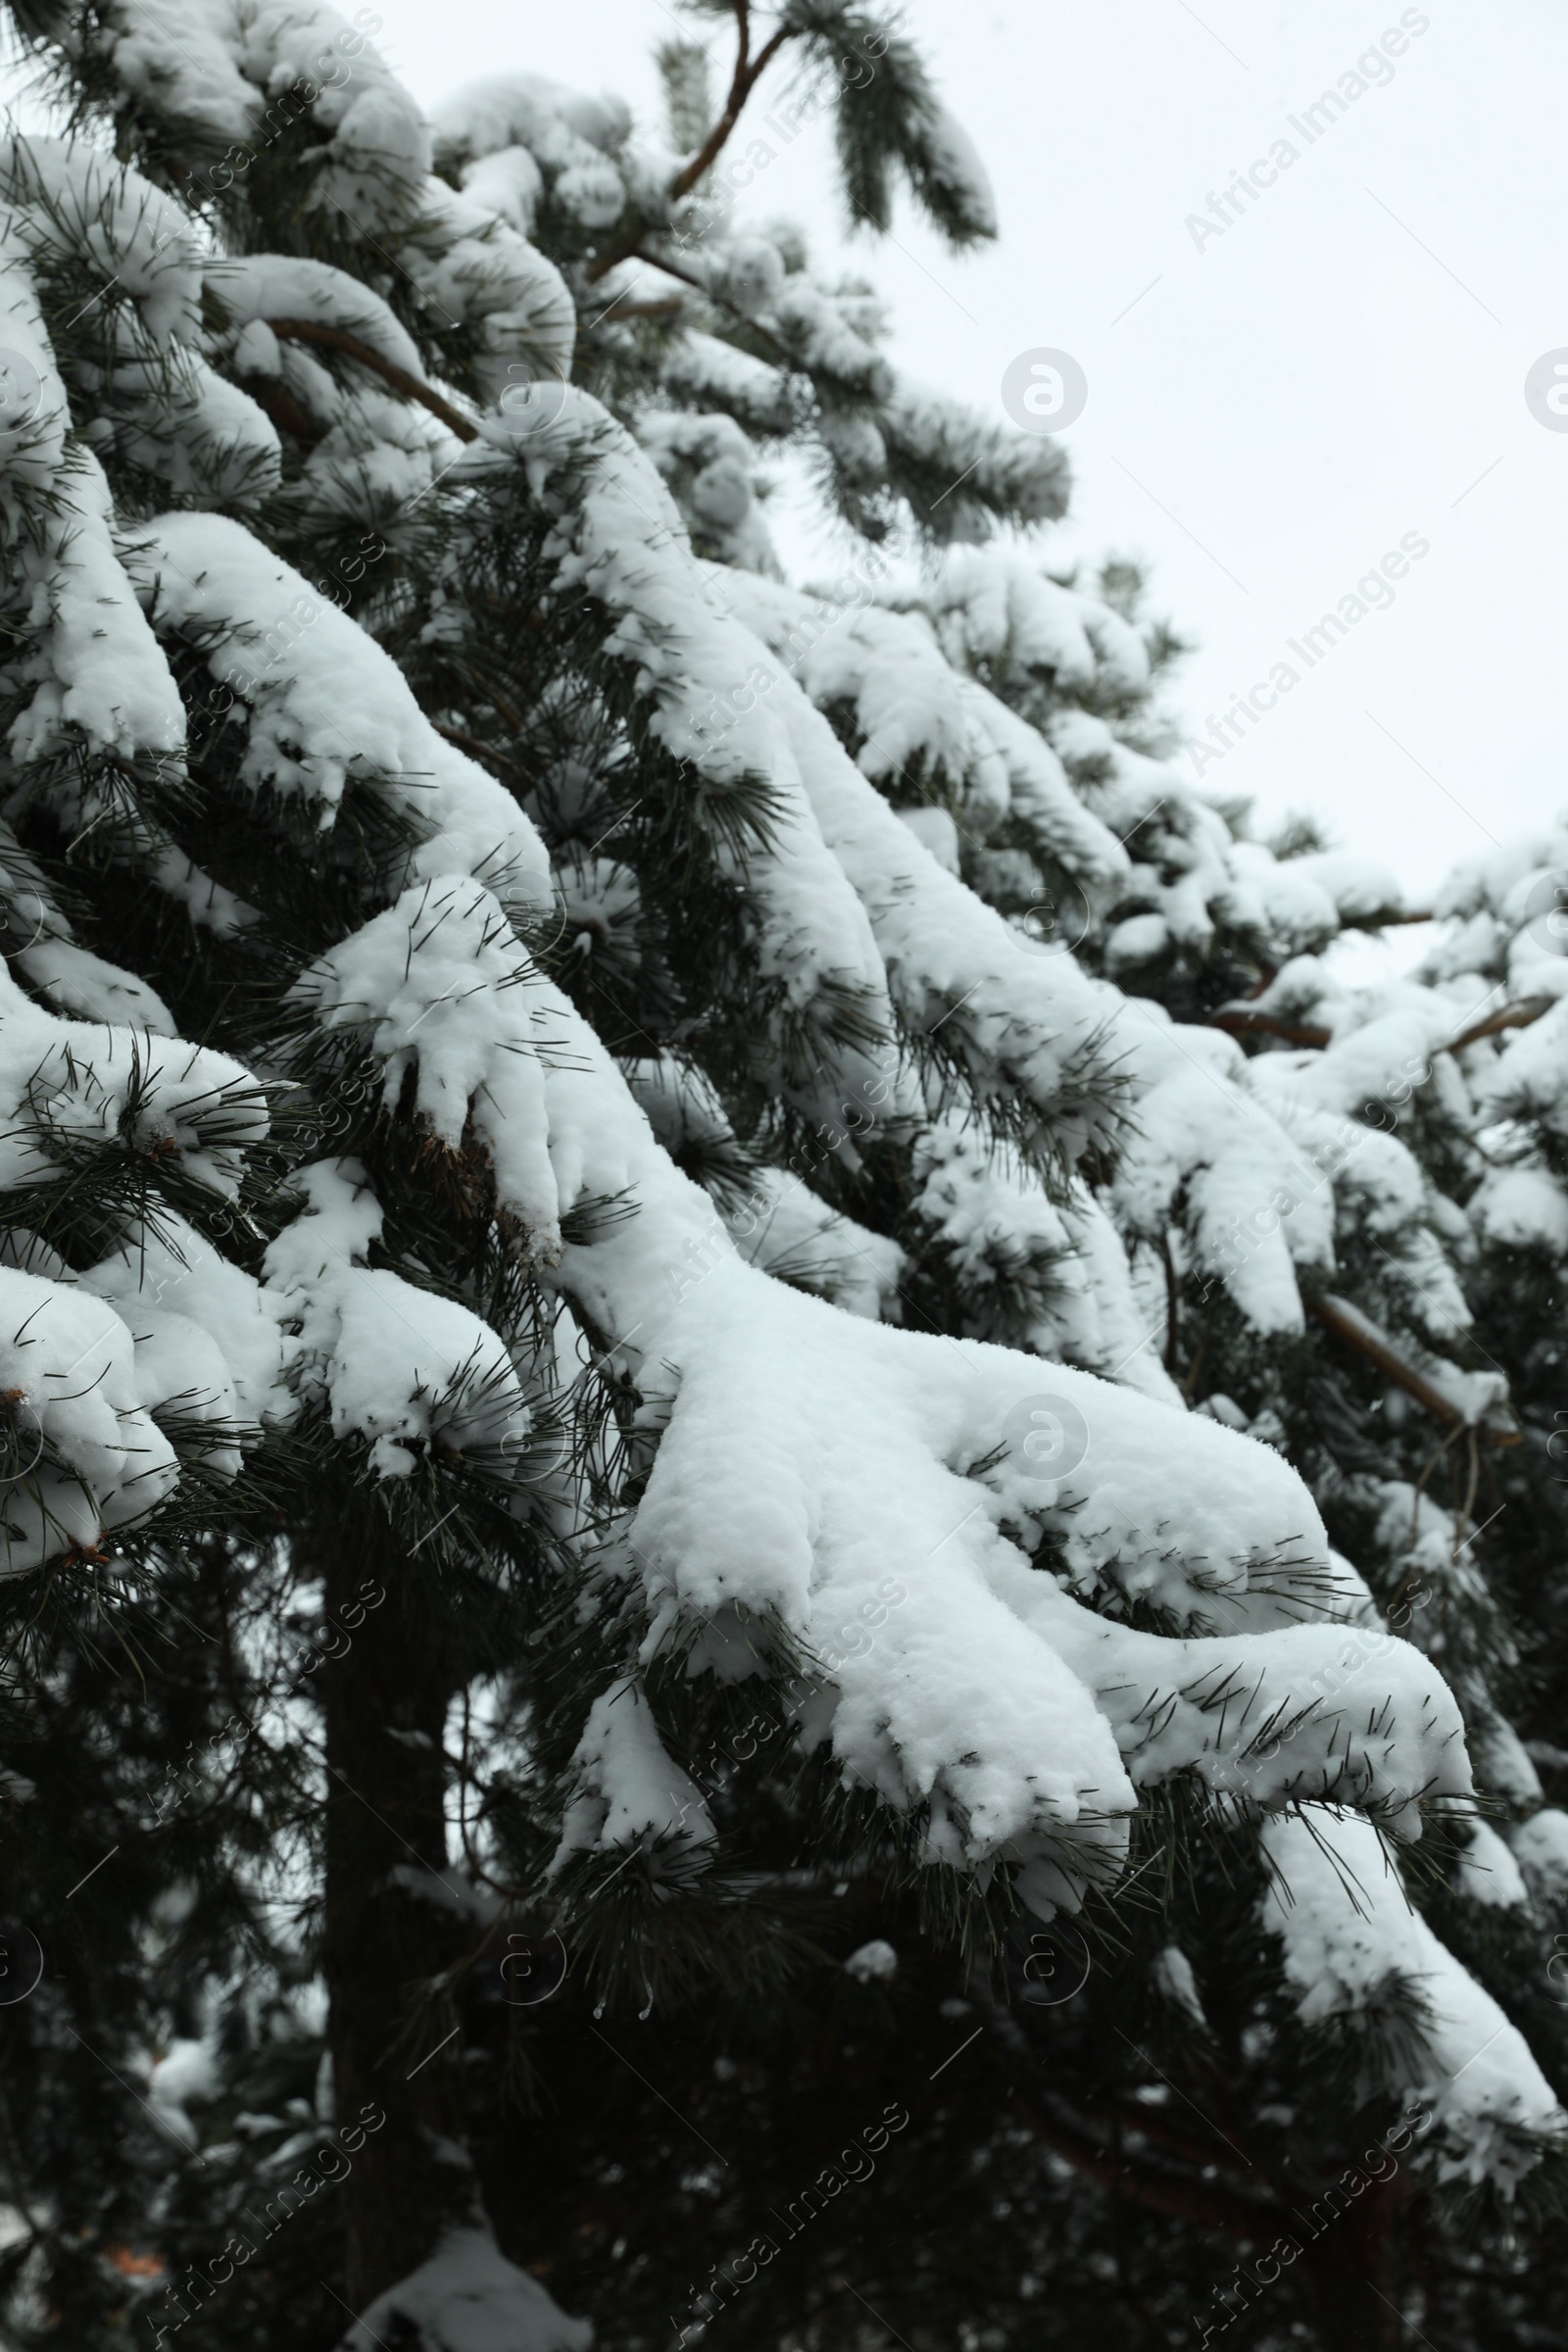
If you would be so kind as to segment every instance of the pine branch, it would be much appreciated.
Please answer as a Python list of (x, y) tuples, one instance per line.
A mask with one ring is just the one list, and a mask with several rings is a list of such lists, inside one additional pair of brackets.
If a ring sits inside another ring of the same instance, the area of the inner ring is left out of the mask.
[[(711, 305), (728, 313), (754, 337), (769, 349), (777, 366), (786, 370), (799, 365), (784, 345), (762, 324), (721, 294), (710, 288), (703, 279), (666, 258), (645, 251), (640, 240), (615, 258), (620, 262), (637, 262), (671, 276), (694, 289)], [(686, 306), (676, 297), (663, 302), (623, 306), (618, 300), (606, 315), (611, 318), (677, 314)]]
[(1045, 2114), (1015, 2089), (1013, 2095), (1019, 2113), (1042, 2142), (1091, 2180), (1152, 2209), (1240, 2240), (1255, 2239), (1278, 2222), (1283, 2210), (1272, 2196), (1256, 2196), (1241, 2185), (1221, 2187), (1218, 2180), (1205, 2181), (1145, 2162), (1117, 2161), (1089, 2129), (1075, 2118)]

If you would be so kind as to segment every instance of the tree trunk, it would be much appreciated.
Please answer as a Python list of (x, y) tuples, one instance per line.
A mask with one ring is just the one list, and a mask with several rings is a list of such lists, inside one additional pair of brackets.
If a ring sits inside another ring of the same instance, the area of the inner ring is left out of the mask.
[(346, 2296), (357, 2312), (420, 2264), (450, 2222), (474, 2216), (474, 2184), (466, 2150), (463, 2038), (457, 2011), (438, 1984), (461, 1944), (461, 1923), (416, 1882), (430, 1873), (437, 1895), (447, 1863), (442, 1736), (451, 1688), (450, 1656), (429, 1611), (411, 1605), (417, 1571), (383, 1551), (369, 1569), (387, 1598), (348, 1631), (372, 1554), (361, 1528), (352, 1539), (310, 1545), (324, 1579), (328, 1616), (350, 1644), (322, 1669), (328, 1777), (325, 1824), (325, 1965), (336, 2112), (340, 2125), (382, 2113), (337, 2191), (345, 2234)]
[(1389, 2352), (1410, 2340), (1397, 2308), (1390, 2263), (1392, 2230), (1396, 2209), (1393, 2180), (1371, 2185), (1356, 2202), (1344, 2208), (1304, 2249), (1302, 2275), (1324, 2344), (1336, 2352)]

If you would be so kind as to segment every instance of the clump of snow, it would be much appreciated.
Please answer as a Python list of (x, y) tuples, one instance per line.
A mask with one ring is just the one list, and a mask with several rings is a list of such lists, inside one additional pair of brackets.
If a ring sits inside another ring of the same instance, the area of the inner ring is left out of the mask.
[(6, 1458), (0, 1488), (0, 1573), (16, 1576), (72, 1547), (94, 1548), (106, 1529), (127, 1525), (148, 1512), (177, 1484), (178, 1467), (172, 1446), (143, 1406), (131, 1332), (107, 1303), (81, 1291), (10, 1267), (0, 1269), (0, 1449)]
[(1568, 1815), (1556, 1807), (1544, 1807), (1509, 1833), (1513, 1853), (1529, 1880), (1539, 1886), (1547, 1899), (1556, 1903), (1568, 1895)]
[[(113, 1303), (137, 1336), (139, 1366), (142, 1334), (150, 1314), (164, 1326), (178, 1325), (181, 1350), (188, 1331), (195, 1331), (219, 1351), (222, 1388), (231, 1397), (231, 1420), (252, 1427), (288, 1420), (293, 1408), (284, 1381), (285, 1355), (276, 1301), (243, 1268), (228, 1260), (180, 1217), (165, 1208), (153, 1228), (145, 1228), (80, 1277), (81, 1287)], [(164, 1394), (172, 1398), (202, 1394), (202, 1377), (194, 1366)], [(165, 1399), (146, 1390), (148, 1402), (155, 1406)]]
[(818, 709), (853, 711), (858, 766), (878, 783), (921, 767), (958, 789), (979, 822), (987, 824), (1010, 813), (1022, 817), (1040, 846), (1091, 880), (1122, 879), (1129, 859), (1114, 837), (1074, 796), (1058, 758), (1047, 743), (985, 688), (950, 665), (923, 621), (875, 606), (866, 581), (853, 573), (845, 577), (842, 600), (811, 596), (750, 576), (725, 576), (721, 588), (730, 606), (766, 644)]
[(1177, 1944), (1166, 1944), (1155, 1956), (1151, 1969), (1152, 1979), (1155, 1986), (1188, 2023), (1202, 2028), (1207, 2024), (1192, 1964), (1186, 1953)]
[(1518, 1166), (1494, 1171), (1486, 1177), (1467, 1206), (1478, 1231), (1492, 1242), (1507, 1247), (1545, 1250), (1558, 1256), (1568, 1252), (1568, 1197), (1558, 1179), (1544, 1168)]
[(414, 1071), (416, 1110), (453, 1152), (460, 1148), (469, 1118), (489, 1152), (501, 1206), (527, 1228), (534, 1261), (560, 1255), (557, 1192), (547, 1151), (541, 1048), (549, 1041), (550, 1013), (540, 1000), (532, 968), (499, 904), (485, 888), (457, 875), (416, 886), (305, 972), (294, 990), (326, 1030), (360, 1029), (383, 1065), (383, 1100), (395, 1108), (407, 1074)]
[(164, 0), (155, 14), (131, 0), (110, 0), (103, 13), (101, 43), (118, 80), (145, 105), (220, 150), (230, 140), (252, 148), (270, 143), (261, 135), (266, 109), (275, 95), (307, 86), (313, 125), (320, 131), (312, 198), (322, 205), (336, 204), (364, 223), (400, 222), (410, 195), (429, 173), (430, 142), (421, 115), (357, 25), (379, 21), (362, 9), (355, 24), (321, 0), (291, 0), (291, 5), (249, 10), (230, 0)]
[(605, 1850), (670, 1838), (691, 1846), (712, 1844), (717, 1835), (698, 1788), (665, 1752), (646, 1697), (635, 1683), (623, 1680), (595, 1700), (573, 1756), (574, 1792), (565, 1810), (562, 1838), (552, 1868), (557, 1870), (570, 1854), (585, 1850)]
[(858, 1947), (847, 1957), (843, 1964), (846, 1972), (861, 1984), (891, 1981), (898, 1972), (898, 1955), (892, 1944), (881, 1938), (875, 1938)]
[(97, 1144), (123, 1143), (154, 1160), (176, 1159), (185, 1175), (220, 1197), (232, 1200), (238, 1193), (248, 1150), (266, 1139), (270, 1123), (265, 1100), (250, 1073), (225, 1054), (143, 1030), (62, 1019), (26, 999), (8, 972), (0, 971), (0, 1185), (57, 1178), (73, 1152)]
[[(1072, 1369), (845, 1316), (741, 1263), (704, 1195), (665, 1158), (600, 1041), (564, 999), (545, 991), (563, 1050), (544, 1070), (550, 1152), (564, 1216), (580, 1197), (635, 1196), (639, 1214), (564, 1249), (559, 1279), (568, 1298), (640, 1372), (662, 1439), (631, 1533), (650, 1614), (649, 1652), (724, 1610), (779, 1619), (805, 1646), (844, 1647), (842, 1628), (858, 1626), (808, 1736), (829, 1740), (849, 1778), (925, 1815), (931, 1858), (969, 1862), (1000, 1852), (1072, 1886), (1122, 1851), (1137, 1783), (1194, 1770), (1270, 1801), (1334, 1791), (1414, 1832), (1421, 1792), (1469, 1788), (1458, 1717), (1433, 1668), (1405, 1642), (1364, 1638), (1347, 1667), (1345, 1625), (1312, 1624), (1311, 1574), (1335, 1584), (1325, 1535), (1308, 1494), (1282, 1460), (1245, 1438)], [(1179, 1642), (1095, 1615), (1030, 1563), (1027, 1550), (1051, 1528), (1075, 1574), (1160, 1597), (1201, 1631)], [(1055, 1475), (1041, 1475), (1020, 1441), (1042, 1395), (1083, 1425), (1084, 1446)]]
[(334, 1436), (368, 1438), (370, 1467), (380, 1477), (406, 1477), (426, 1447), (504, 1460), (516, 1459), (532, 1422), (517, 1371), (502, 1340), (463, 1304), (363, 1261), (381, 1230), (382, 1213), (359, 1162), (341, 1159), (315, 1163), (298, 1174), (308, 1206), (269, 1247), (264, 1267), (282, 1311), (299, 1327), (295, 1368), (302, 1395), (327, 1402)]
[(542, 909), (551, 903), (547, 857), (537, 832), (511, 795), (442, 737), (420, 710), (403, 673), (365, 631), (228, 516), (168, 514), (153, 527), (146, 553), (157, 568), (153, 602), (160, 626), (187, 633), (206, 647), (213, 679), (250, 708), (241, 781), (314, 803), (323, 830), (331, 825), (350, 775), (367, 778), (420, 837), (409, 859), (410, 879), (461, 874), (479, 878), (511, 907)]
[(190, 214), (172, 198), (87, 141), (32, 137), (0, 141), (0, 199), (34, 262), (44, 267), (66, 259), (106, 275), (109, 296), (132, 303), (153, 340), (195, 343), (199, 335), (202, 275), (200, 235)]
[[(423, 375), (419, 350), (384, 300), (358, 278), (327, 264), (295, 255), (252, 253), (208, 259), (202, 282), (224, 316), (227, 328), (218, 337), (220, 347), (232, 350), (241, 330), (254, 323), (277, 319), (302, 319), (345, 331), (416, 378)], [(277, 339), (269, 337), (274, 353)]]
[(1416, 2004), (1423, 2054), (1409, 2064), (1407, 2085), (1431, 2105), (1437, 2128), (1428, 2145), (1440, 2179), (1479, 2182), (1488, 2178), (1508, 2187), (1568, 2136), (1568, 2121), (1518, 2030), (1411, 1907), (1372, 1824), (1317, 1805), (1264, 1826), (1262, 1842), (1275, 1872), (1263, 1904), (1263, 1923), (1282, 1939), (1287, 1980), (1298, 1989), (1298, 2013), (1307, 2026), (1402, 1994)]
[(1473, 1826), (1470, 1841), (1458, 1857), (1456, 1885), (1458, 1893), (1487, 1908), (1509, 1908), (1528, 1902), (1528, 1893), (1519, 1861), (1498, 1834), (1487, 1823), (1478, 1821)]
[(8, 434), (0, 495), (0, 515), (19, 586), (28, 589), (28, 636), (10, 649), (0, 674), (12, 690), (30, 684), (32, 696), (9, 729), (8, 746), (18, 762), (35, 760), (66, 746), (125, 755), (178, 753), (184, 742), (184, 716), (178, 694), (122, 565), (111, 529), (112, 502), (104, 470), (89, 450), (76, 449), (70, 466), (63, 465), (69, 411), (14, 225), (0, 227), (0, 296), (12, 372), (28, 369), (37, 387)]
[(575, 341), (576, 315), (571, 296), (558, 270), (507, 220), (433, 176), (426, 184), (420, 221), (408, 251), (408, 270), (427, 300), (454, 324), (463, 322), (477, 330), (479, 380), (491, 398), (500, 398), (510, 383), (539, 379), (564, 382), (568, 373)]
[(206, 2038), (175, 2037), (162, 2056), (155, 2060), (148, 2072), (149, 2104), (158, 2117), (189, 2148), (197, 2147), (200, 2136), (187, 2110), (190, 2103), (203, 2103), (220, 2095), (221, 2076), (217, 2048)]
[(590, 2324), (565, 2317), (540, 2282), (504, 2258), (488, 2228), (477, 2223), (449, 2230), (427, 2260), (409, 2277), (376, 2298), (343, 2336), (338, 2352), (379, 2352), (379, 2348), (395, 2342), (406, 2352), (587, 2352), (593, 2336)]

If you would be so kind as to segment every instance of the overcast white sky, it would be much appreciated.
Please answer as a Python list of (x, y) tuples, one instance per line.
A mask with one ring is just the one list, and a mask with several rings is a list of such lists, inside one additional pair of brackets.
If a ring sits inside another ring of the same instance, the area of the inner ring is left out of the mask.
[[(1547, 431), (1527, 410), (1523, 379), (1534, 361), (1568, 341), (1560, 121), (1568, 88), (1568, 12), (1544, 0), (1438, 0), (1403, 17), (1430, 21), (1392, 70), (1310, 146), (1286, 124), (1401, 20), (1398, 0), (1317, 0), (1289, 9), (1234, 0), (911, 0), (906, 15), (992, 173), (1003, 228), (996, 248), (956, 261), (903, 205), (889, 245), (844, 238), (823, 130), (804, 132), (743, 202), (803, 220), (818, 248), (855, 250), (891, 302), (900, 363), (996, 415), (1006, 363), (1031, 346), (1065, 347), (1088, 371), (1089, 407), (1066, 436), (1078, 474), (1074, 515), (1058, 546), (1138, 553), (1152, 564), (1156, 601), (1201, 647), (1182, 677), (1181, 710), (1195, 735), (1408, 532), (1429, 540), (1431, 553), (1203, 782), (1255, 796), (1262, 819), (1303, 807), (1425, 892), (1458, 859), (1568, 806), (1560, 769), (1559, 649), (1568, 566), (1568, 432)], [(646, 119), (658, 117), (651, 49), (675, 24), (663, 0), (585, 0), (523, 12), (491, 0), (375, 0), (387, 22), (379, 43), (413, 89), (430, 104), (476, 75), (520, 68), (626, 96)], [(1254, 206), (1198, 251), (1185, 220), (1283, 135), (1302, 152)], [(727, 79), (730, 31), (704, 26)]]

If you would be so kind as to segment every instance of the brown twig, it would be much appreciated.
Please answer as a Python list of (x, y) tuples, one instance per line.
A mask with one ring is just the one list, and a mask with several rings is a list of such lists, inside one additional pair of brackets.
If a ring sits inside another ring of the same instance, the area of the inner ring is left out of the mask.
[[(1235, 1036), (1263, 1032), (1301, 1047), (1324, 1049), (1334, 1042), (1334, 1031), (1319, 1025), (1292, 1024), (1271, 1013), (1240, 1005), (1223, 1008), (1209, 1017), (1206, 1025), (1215, 1026)], [(1524, 999), (1510, 1004), (1458, 1035), (1437, 1051), (1457, 1054), (1478, 1041), (1509, 1028), (1527, 1026), (1543, 1016), (1557, 1000), (1549, 997)]]
[[(710, 170), (727, 142), (759, 77), (795, 29), (781, 24), (753, 59), (750, 54), (751, 23), (750, 0), (732, 0), (738, 33), (737, 55), (726, 104), (702, 146), (675, 176), (668, 191), (672, 204), (690, 192)], [(588, 282), (597, 282), (620, 262), (633, 257), (633, 250), (623, 247), (597, 258), (585, 272)]]
[(681, 297), (670, 297), (648, 301), (632, 302), (616, 297), (600, 316), (600, 323), (605, 319), (615, 320), (636, 318), (656, 318), (679, 315), (686, 307)]
[(1234, 1035), (1261, 1032), (1277, 1036), (1292, 1044), (1306, 1047), (1324, 1048), (1333, 1043), (1333, 1031), (1317, 1025), (1294, 1026), (1269, 1013), (1234, 1007), (1223, 1009), (1210, 1016), (1206, 1025), (1216, 1026)]
[(246, 390), (274, 423), (307, 448), (323, 437), (321, 427), (311, 417), (297, 398), (279, 379), (271, 377), (251, 377), (246, 380)]
[[(795, 365), (788, 350), (771, 331), (730, 300), (708, 287), (701, 278), (666, 258), (644, 251), (640, 244), (617, 257), (622, 261), (636, 262), (669, 275), (703, 295), (708, 302), (727, 312), (760, 341), (767, 345), (776, 356), (777, 364), (787, 368)], [(684, 307), (675, 302), (671, 308)]]
[(346, 330), (312, 320), (284, 318), (266, 320), (272, 333), (281, 339), (315, 345), (338, 351), (371, 369), (395, 390), (424, 406), (466, 443), (479, 438), (475, 423), (428, 385)]
[(1205, 2180), (1136, 2159), (1119, 2161), (1077, 2119), (1046, 2111), (1013, 2085), (1013, 2105), (1029, 2129), (1046, 2145), (1089, 2179), (1152, 2209), (1242, 2240), (1259, 2235), (1265, 2223), (1273, 2226), (1278, 2209), (1273, 2198), (1216, 2178)]
[(759, 77), (791, 35), (791, 27), (781, 25), (766, 42), (754, 61), (748, 63), (749, 29), (749, 8), (746, 0), (737, 0), (736, 11), (739, 32), (739, 47), (729, 94), (724, 109), (703, 146), (678, 173), (671, 187), (671, 197), (680, 198), (697, 185), (722, 151)]
[(1445, 1050), (1451, 1054), (1456, 1054), (1472, 1044), (1508, 1028), (1528, 1026), (1541, 1017), (1558, 1001), (1554, 998), (1545, 997), (1521, 1000), (1505, 1005), (1450, 1042)]
[(1165, 1276), (1167, 1304), (1167, 1330), (1163, 1360), (1166, 1371), (1173, 1374), (1178, 1359), (1180, 1336), (1179, 1305), (1179, 1288), (1167, 1231), (1162, 1231), (1159, 1244)]
[[(1418, 1370), (1406, 1362), (1342, 1301), (1328, 1295), (1305, 1300), (1306, 1310), (1419, 1402), (1430, 1413), (1455, 1433), (1471, 1426), (1456, 1404)], [(1478, 1434), (1495, 1446), (1511, 1446), (1522, 1442), (1519, 1431), (1482, 1427)]]

